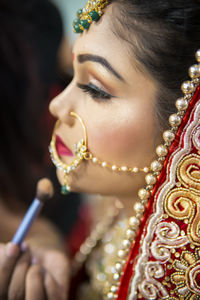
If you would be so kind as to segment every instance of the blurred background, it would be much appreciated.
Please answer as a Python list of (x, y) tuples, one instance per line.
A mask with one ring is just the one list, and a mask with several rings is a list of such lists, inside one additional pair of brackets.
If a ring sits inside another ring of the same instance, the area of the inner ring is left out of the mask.
[(64, 29), (64, 33), (67, 35), (71, 43), (75, 40), (75, 36), (76, 36), (73, 32), (72, 27), (72, 23), (75, 17), (76, 13), (78, 9), (84, 7), (87, 1), (83, 0), (53, 0), (53, 1), (60, 11), (62, 17)]
[(0, 5), (0, 99), (1, 106), (0, 113), (1, 138), (0, 157), (0, 242), (6, 242), (11, 239), (25, 211), (34, 198), (37, 181), (42, 177), (50, 177), (55, 187), (55, 196), (45, 207), (42, 213), (44, 217), (51, 222), (58, 228), (67, 244), (76, 252), (80, 243), (88, 233), (88, 229), (90, 225), (89, 211), (87, 201), (83, 201), (83, 196), (72, 193), (68, 196), (61, 195), (60, 186), (57, 180), (55, 169), (50, 160), (48, 148), (55, 120), (50, 115), (48, 111), (49, 102), (68, 85), (73, 76), (71, 51), (75, 36), (72, 27), (72, 23), (78, 9), (84, 7), (86, 1), (80, 0), (9, 0), (1, 0)]

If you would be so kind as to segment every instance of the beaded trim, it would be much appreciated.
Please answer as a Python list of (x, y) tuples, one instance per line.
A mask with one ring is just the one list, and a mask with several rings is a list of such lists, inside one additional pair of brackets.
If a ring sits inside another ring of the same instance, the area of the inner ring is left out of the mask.
[(122, 247), (118, 251), (118, 260), (114, 266), (115, 272), (113, 275), (113, 281), (110, 285), (109, 291), (104, 297), (104, 299), (118, 299), (118, 292), (121, 278), (123, 274), (123, 270), (135, 238), (137, 236), (138, 230), (148, 202), (159, 175), (161, 171), (170, 146), (174, 139), (179, 126), (180, 125), (188, 107), (189, 103), (193, 96), (196, 89), (200, 83), (200, 48), (196, 53), (196, 59), (198, 63), (194, 65), (189, 68), (189, 75), (192, 80), (184, 82), (181, 87), (181, 89), (184, 95), (182, 98), (177, 99), (176, 103), (176, 107), (178, 111), (176, 114), (172, 114), (169, 118), (169, 124), (171, 125), (171, 129), (164, 132), (163, 134), (164, 144), (159, 145), (156, 149), (156, 153), (158, 157), (151, 165), (151, 173), (148, 173), (145, 178), (147, 184), (145, 188), (139, 190), (138, 195), (141, 200), (135, 203), (134, 207), (136, 214), (129, 219), (129, 227), (126, 232), (126, 234), (122, 243)]
[(93, 20), (97, 22), (103, 14), (103, 9), (109, 4), (107, 0), (99, 0), (93, 1), (95, 0), (89, 0), (86, 5), (85, 8), (81, 9), (78, 10), (77, 15), (77, 20), (76, 18), (73, 22), (73, 31), (76, 33), (82, 33), (85, 29), (88, 30)]

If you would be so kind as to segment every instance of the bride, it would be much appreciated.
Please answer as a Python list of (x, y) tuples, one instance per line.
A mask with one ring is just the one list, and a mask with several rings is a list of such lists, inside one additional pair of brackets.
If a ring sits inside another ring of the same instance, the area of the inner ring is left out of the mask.
[[(200, 2), (188, 0), (164, 1), (131, 0), (119, 1), (96, 0), (88, 2), (85, 8), (78, 11), (73, 27), (78, 36), (73, 49), (74, 78), (69, 86), (50, 103), (50, 110), (57, 120), (50, 147), (52, 159), (57, 168), (57, 174), (62, 187), (62, 193), (66, 194), (71, 191), (93, 194), (99, 194), (104, 197), (103, 203), (104, 211), (88, 237), (77, 252), (71, 265), (72, 276), (69, 299), (105, 299), (196, 299), (200, 296), (199, 275), (200, 258), (199, 213), (200, 146), (199, 139), (199, 123), (200, 97), (199, 93), (200, 59), (200, 23), (199, 18)], [(187, 73), (190, 66), (190, 78), (189, 82)], [(195, 52), (197, 61), (195, 65)]]

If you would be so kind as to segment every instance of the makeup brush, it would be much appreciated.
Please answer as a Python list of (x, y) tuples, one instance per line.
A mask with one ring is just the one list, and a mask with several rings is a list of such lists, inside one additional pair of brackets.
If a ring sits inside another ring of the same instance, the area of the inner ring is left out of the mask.
[(46, 178), (42, 178), (44, 179), (39, 180), (37, 184), (36, 194), (36, 198), (35, 198), (27, 211), (18, 228), (12, 240), (12, 244), (13, 243), (20, 246), (27, 234), (31, 226), (36, 218), (40, 212), (43, 206), (46, 201), (47, 200), (53, 196), (54, 191), (53, 186), (50, 180)]

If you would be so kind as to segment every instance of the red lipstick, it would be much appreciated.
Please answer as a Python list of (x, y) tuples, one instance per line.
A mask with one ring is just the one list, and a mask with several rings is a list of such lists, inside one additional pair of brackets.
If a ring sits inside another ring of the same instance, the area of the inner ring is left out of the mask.
[(56, 149), (59, 156), (74, 156), (72, 152), (64, 143), (61, 138), (57, 135), (56, 136)]

